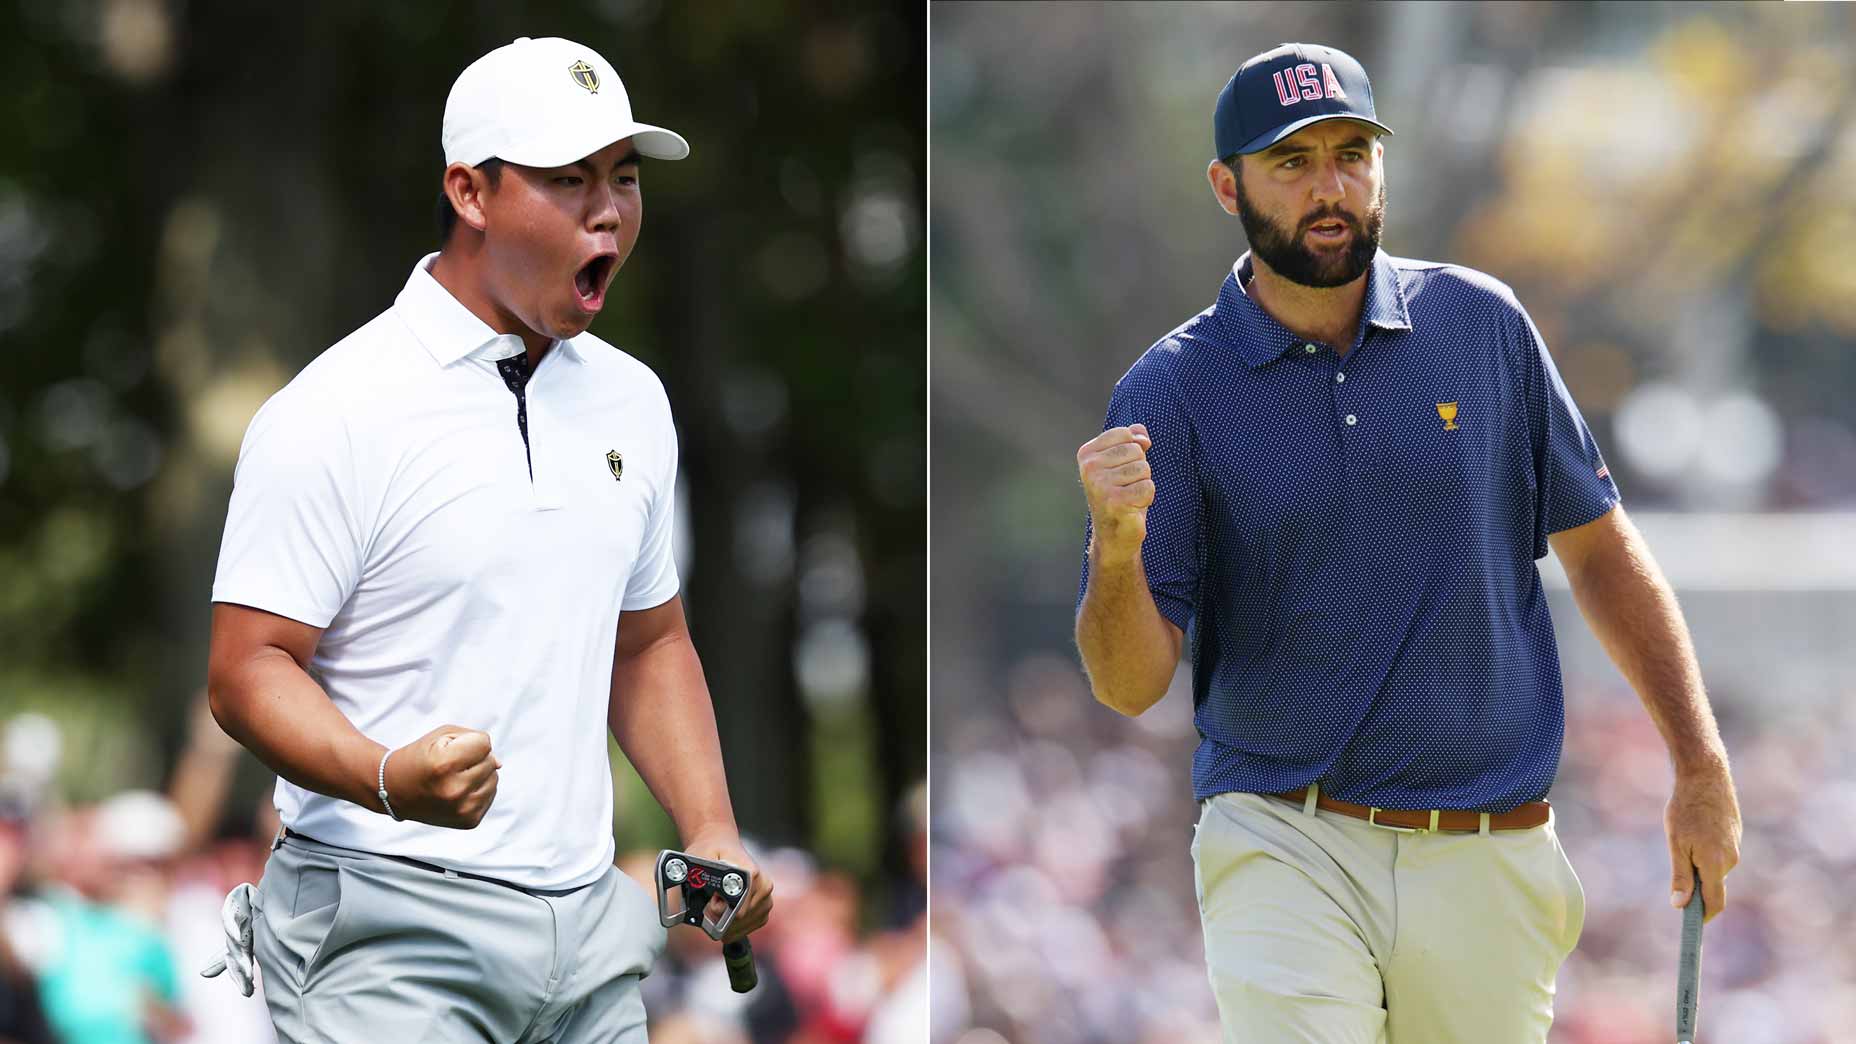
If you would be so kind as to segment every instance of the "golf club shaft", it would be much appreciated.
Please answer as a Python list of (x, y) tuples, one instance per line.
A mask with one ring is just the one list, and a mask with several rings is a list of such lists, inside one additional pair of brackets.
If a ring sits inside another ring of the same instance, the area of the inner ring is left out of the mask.
[(1684, 910), (1678, 974), (1676, 1033), (1678, 1044), (1693, 1044), (1697, 1017), (1703, 921), (1705, 913), (1705, 904), (1701, 897), (1701, 880), (1698, 871), (1695, 871), (1693, 892)]

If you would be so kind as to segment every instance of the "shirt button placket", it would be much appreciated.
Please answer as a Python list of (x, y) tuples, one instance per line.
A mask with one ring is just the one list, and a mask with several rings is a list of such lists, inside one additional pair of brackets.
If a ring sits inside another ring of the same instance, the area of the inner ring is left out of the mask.
[[(1337, 388), (1332, 392), (1333, 405), (1337, 413), (1346, 408), (1346, 403), (1341, 389)], [(1338, 385), (1346, 383), (1346, 376), (1345, 371), (1337, 368), (1332, 375), (1333, 384)], [(1342, 419), (1345, 425), (1351, 427), (1357, 425), (1357, 417), (1352, 413), (1347, 413)], [(1306, 346), (1311, 353), (1315, 348), (1312, 343)]]
[[(552, 427), (551, 401), (547, 396), (553, 384), (532, 378), (529, 386), (528, 405), (529, 438), (534, 460), (534, 471), (532, 486), (536, 509), (545, 511), (561, 507), (561, 484), (553, 470), (562, 463), (558, 460), (559, 444), (550, 441), (554, 431)], [(559, 363), (543, 359), (543, 367), (558, 367)], [(542, 369), (538, 366), (536, 373), (540, 378)], [(553, 373), (552, 378), (558, 378), (561, 374)]]
[(1341, 424), (1343, 436), (1342, 442), (1344, 454), (1347, 460), (1347, 470), (1351, 473), (1363, 466), (1365, 455), (1364, 445), (1353, 435), (1359, 424), (1359, 416), (1354, 412), (1350, 412), (1350, 397), (1344, 387), (1348, 378), (1345, 370), (1340, 368), (1341, 363), (1337, 359), (1330, 386), (1335, 414)]
[(533, 456), (530, 442), (528, 417), (527, 386), (531, 375), (524, 355), (516, 355), (496, 360), (495, 366), (507, 388), (515, 398), (517, 431), (522, 443), (531, 486), (533, 482)]

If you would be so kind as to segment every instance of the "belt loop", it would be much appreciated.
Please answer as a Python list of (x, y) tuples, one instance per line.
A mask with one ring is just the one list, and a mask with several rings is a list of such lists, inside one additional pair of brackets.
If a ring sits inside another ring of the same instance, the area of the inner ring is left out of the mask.
[(1319, 782), (1314, 782), (1307, 786), (1303, 810), (1304, 815), (1313, 816), (1316, 810), (1320, 791)]
[(1485, 811), (1479, 814), (1479, 832), (1483, 837), (1491, 836), (1491, 815)]
[(1439, 830), (1440, 810), (1433, 808), (1430, 812), (1430, 820), (1429, 831), (1434, 833)]

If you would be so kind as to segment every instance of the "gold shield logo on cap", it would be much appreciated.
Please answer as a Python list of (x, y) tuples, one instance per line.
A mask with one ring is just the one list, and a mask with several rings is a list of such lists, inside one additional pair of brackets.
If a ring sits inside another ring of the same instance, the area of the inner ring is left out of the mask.
[(615, 480), (622, 480), (623, 464), (622, 455), (619, 451), (611, 450), (606, 455), (606, 459), (609, 469)]
[(600, 85), (598, 75), (595, 69), (582, 60), (574, 63), (569, 70), (570, 74), (576, 83), (591, 93), (597, 93)]

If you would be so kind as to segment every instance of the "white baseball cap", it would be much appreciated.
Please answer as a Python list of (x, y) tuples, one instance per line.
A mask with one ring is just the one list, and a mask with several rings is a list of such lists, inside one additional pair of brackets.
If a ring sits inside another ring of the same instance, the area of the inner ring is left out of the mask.
[(522, 37), (479, 58), (460, 73), (449, 94), (444, 114), (442, 136), (446, 164), (463, 163), (474, 166), (494, 157), (526, 166), (551, 167), (569, 165), (621, 139), (631, 138), (640, 156), (675, 161), (687, 157), (690, 146), (681, 136), (669, 130), (635, 121), (626, 90), (610, 64), (591, 48), (563, 39)]

